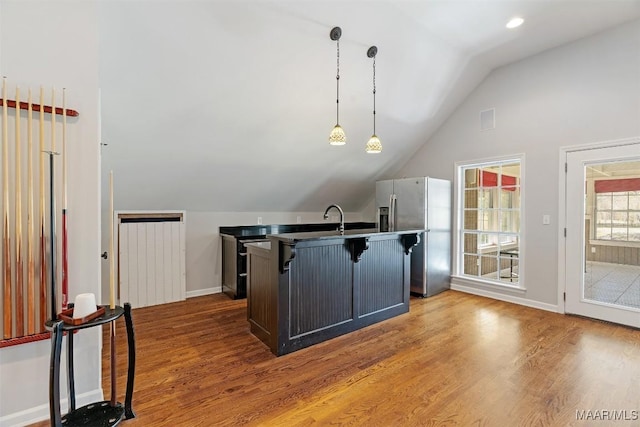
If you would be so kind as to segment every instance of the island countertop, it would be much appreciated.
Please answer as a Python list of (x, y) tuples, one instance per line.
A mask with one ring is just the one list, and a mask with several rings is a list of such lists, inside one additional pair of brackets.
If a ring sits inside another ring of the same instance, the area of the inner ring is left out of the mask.
[(374, 228), (370, 229), (357, 229), (345, 230), (344, 234), (340, 234), (337, 230), (325, 231), (308, 232), (273, 234), (267, 235), (267, 238), (274, 238), (291, 242), (295, 242), (311, 240), (323, 240), (341, 238), (349, 239), (352, 238), (362, 238), (378, 236), (387, 236), (403, 234), (415, 234), (427, 231), (422, 229), (410, 230), (402, 230), (385, 232), (381, 232)]

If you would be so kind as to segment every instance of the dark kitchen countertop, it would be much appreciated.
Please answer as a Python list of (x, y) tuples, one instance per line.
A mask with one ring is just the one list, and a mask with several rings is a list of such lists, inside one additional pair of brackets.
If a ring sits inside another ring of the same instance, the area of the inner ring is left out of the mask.
[(266, 236), (282, 240), (293, 241), (295, 242), (305, 240), (323, 240), (341, 238), (349, 239), (352, 238), (371, 237), (381, 235), (379, 236), (398, 234), (408, 234), (421, 233), (426, 231), (422, 229), (410, 230), (404, 230), (389, 232), (379, 232), (376, 228), (369, 229), (359, 229), (345, 230), (344, 235), (341, 235), (338, 231), (334, 230), (329, 231), (309, 232), (274, 234)]
[[(273, 234), (295, 233), (302, 232), (315, 232), (337, 230), (339, 223), (329, 221), (322, 223), (298, 224), (282, 224), (260, 225), (230, 226), (223, 226), (219, 227), (220, 234), (226, 235), (237, 238), (258, 238)], [(346, 222), (344, 225), (346, 230), (355, 229), (366, 229), (373, 228), (377, 225), (373, 222)]]

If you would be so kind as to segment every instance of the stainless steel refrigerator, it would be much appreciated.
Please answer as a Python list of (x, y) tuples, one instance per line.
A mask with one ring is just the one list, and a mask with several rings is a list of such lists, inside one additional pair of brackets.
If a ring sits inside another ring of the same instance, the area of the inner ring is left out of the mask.
[(451, 181), (426, 177), (419, 177), (380, 181), (376, 183), (376, 203), (380, 231), (393, 231), (417, 229), (426, 229), (421, 235), (419, 244), (413, 248), (411, 259), (411, 293), (427, 298), (450, 288), (451, 271)]

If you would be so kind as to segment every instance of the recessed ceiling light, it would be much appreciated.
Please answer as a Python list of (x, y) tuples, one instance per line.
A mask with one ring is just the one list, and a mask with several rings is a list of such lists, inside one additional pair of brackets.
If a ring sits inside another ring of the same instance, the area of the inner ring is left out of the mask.
[(523, 18), (519, 17), (514, 17), (506, 24), (506, 28), (511, 29), (518, 27), (523, 24), (524, 20)]

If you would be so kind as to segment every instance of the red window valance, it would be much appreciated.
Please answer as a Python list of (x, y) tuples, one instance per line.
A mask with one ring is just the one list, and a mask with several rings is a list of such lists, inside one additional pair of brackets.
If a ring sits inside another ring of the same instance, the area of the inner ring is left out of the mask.
[[(493, 172), (487, 171), (482, 171), (482, 187), (494, 187), (498, 186), (498, 174)], [(502, 174), (501, 178), (502, 180), (502, 189), (509, 191), (515, 191), (517, 183), (517, 178), (512, 176)]]
[(619, 192), (634, 191), (640, 191), (640, 178), (630, 178), (627, 179), (599, 180), (595, 181), (595, 192), (598, 193)]

